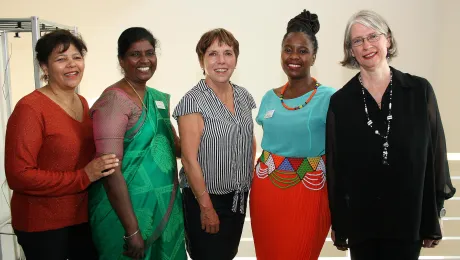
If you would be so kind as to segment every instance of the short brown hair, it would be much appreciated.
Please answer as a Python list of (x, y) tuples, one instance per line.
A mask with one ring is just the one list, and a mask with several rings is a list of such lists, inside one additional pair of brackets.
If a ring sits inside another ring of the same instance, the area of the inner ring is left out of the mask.
[(206, 51), (212, 44), (215, 40), (218, 40), (220, 44), (224, 43), (229, 46), (232, 47), (236, 57), (238, 60), (239, 50), (239, 42), (235, 38), (232, 33), (222, 28), (218, 28), (209, 31), (203, 34), (197, 44), (196, 48), (196, 52), (198, 56), (201, 65), (204, 59), (204, 55)]

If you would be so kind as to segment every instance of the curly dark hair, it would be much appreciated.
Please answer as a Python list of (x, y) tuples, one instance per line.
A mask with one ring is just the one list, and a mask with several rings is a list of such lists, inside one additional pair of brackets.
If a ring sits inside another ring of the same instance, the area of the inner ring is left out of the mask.
[(55, 48), (59, 48), (60, 53), (66, 52), (72, 43), (82, 56), (86, 55), (87, 49), (86, 45), (80, 35), (76, 35), (72, 34), (69, 30), (62, 29), (58, 29), (46, 34), (38, 40), (35, 47), (36, 55), (36, 59), (40, 65), (48, 63), (48, 59)]
[(300, 14), (291, 19), (288, 23), (287, 27), (286, 32), (283, 38), (283, 42), (290, 33), (296, 32), (300, 32), (304, 33), (308, 36), (312, 43), (314, 48), (314, 54), (316, 54), (318, 49), (318, 43), (317, 39), (315, 35), (320, 30), (320, 24), (318, 19), (318, 15), (310, 12), (304, 9)]

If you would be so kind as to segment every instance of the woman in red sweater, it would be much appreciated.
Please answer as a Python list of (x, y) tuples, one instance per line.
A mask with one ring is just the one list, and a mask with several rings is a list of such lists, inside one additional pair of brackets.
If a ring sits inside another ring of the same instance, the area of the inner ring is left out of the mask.
[(44, 73), (44, 79), (49, 84), (24, 97), (18, 102), (8, 121), (6, 135), (5, 170), (8, 183), (13, 192), (11, 207), (13, 228), (28, 260), (50, 260), (97, 259), (97, 253), (91, 239), (87, 206), (88, 202), (87, 189), (91, 183), (114, 172), (114, 167), (118, 166), (118, 159), (112, 154), (103, 156), (93, 160), (95, 149), (92, 132), (92, 125), (86, 100), (74, 92), (82, 78), (84, 70), (84, 55), (87, 49), (83, 41), (66, 30), (57, 30), (42, 37), (36, 44), (36, 57)]

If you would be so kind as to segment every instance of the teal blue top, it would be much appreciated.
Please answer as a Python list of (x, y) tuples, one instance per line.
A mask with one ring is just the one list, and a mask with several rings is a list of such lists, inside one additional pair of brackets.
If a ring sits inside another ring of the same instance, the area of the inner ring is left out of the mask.
[[(258, 114), (256, 118), (256, 122), (263, 127), (262, 149), (281, 156), (301, 158), (321, 156), (325, 153), (326, 118), (331, 95), (337, 90), (333, 88), (321, 85), (319, 86), (316, 94), (306, 106), (297, 110), (289, 110), (283, 107), (279, 98), (272, 89), (263, 96)], [(303, 104), (314, 91), (311, 91), (299, 97), (292, 99), (284, 99), (285, 104), (292, 108)]]

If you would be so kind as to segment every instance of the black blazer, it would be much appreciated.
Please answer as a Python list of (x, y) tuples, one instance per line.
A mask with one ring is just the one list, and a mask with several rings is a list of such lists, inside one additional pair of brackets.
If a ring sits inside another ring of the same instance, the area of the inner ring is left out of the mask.
[[(343, 244), (346, 238), (351, 245), (373, 238), (406, 240), (435, 239), (442, 238), (438, 217), (445, 200), (453, 196), (455, 192), (450, 179), (447, 157), (445, 136), (434, 92), (431, 85), (426, 79), (401, 72), (391, 67), (393, 96), (392, 97), (392, 116), (391, 127), (388, 139), (389, 144), (388, 157), (389, 166), (383, 165), (382, 156), (384, 139), (378, 135), (368, 126), (364, 106), (362, 87), (358, 79), (359, 73), (331, 97), (327, 120), (326, 154), (327, 162), (327, 180), (332, 221), (332, 227), (338, 239), (335, 244)], [(370, 118), (380, 133), (386, 133), (390, 87), (388, 87), (382, 99), (382, 110), (369, 93), (365, 90), (365, 96)]]

